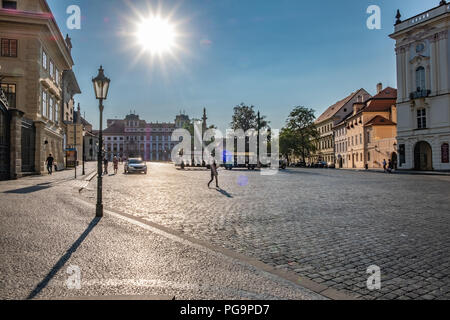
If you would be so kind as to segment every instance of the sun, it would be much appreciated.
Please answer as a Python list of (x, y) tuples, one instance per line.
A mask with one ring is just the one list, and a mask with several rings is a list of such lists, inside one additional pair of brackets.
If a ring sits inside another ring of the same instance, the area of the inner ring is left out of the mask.
[(170, 53), (176, 44), (177, 33), (174, 25), (170, 21), (159, 16), (152, 16), (142, 20), (137, 27), (136, 35), (139, 45), (146, 51), (152, 54), (156, 54), (160, 55), (167, 52)]

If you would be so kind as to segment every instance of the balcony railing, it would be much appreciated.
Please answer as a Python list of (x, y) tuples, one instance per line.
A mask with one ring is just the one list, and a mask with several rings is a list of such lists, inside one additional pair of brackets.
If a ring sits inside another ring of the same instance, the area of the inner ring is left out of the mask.
[(450, 4), (445, 4), (447, 5), (439, 5), (439, 6), (429, 10), (425, 12), (408, 19), (405, 20), (395, 25), (395, 33), (403, 30), (426, 21), (434, 18), (444, 14), (448, 12), (450, 12)]
[(416, 99), (425, 98), (429, 96), (431, 92), (432, 91), (425, 89), (421, 89), (423, 90), (418, 90), (410, 94), (410, 99), (412, 100)]

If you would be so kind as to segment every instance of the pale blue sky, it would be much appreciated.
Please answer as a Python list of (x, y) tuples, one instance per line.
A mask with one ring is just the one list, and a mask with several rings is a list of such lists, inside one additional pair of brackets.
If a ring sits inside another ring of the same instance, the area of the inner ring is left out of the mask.
[[(440, 0), (387, 0), (379, 1), (349, 0), (345, 1), (259, 0), (165, 0), (160, 2), (165, 14), (171, 13), (180, 33), (179, 43), (183, 50), (176, 51), (176, 59), (167, 57), (162, 61), (153, 62), (146, 56), (136, 61), (137, 49), (132, 46), (136, 39), (123, 33), (133, 31), (136, 14), (133, 8), (144, 15), (148, 6), (157, 7), (159, 1), (141, 0), (122, 0), (47, 0), (63, 33), (71, 35), (73, 46), (74, 69), (83, 94), (76, 96), (88, 120), (98, 128), (98, 109), (92, 87), (91, 78), (96, 75), (99, 65), (103, 64), (106, 75), (112, 79), (109, 97), (105, 104), (105, 118), (122, 118), (132, 109), (147, 121), (172, 121), (182, 108), (192, 117), (200, 117), (205, 106), (211, 122), (224, 129), (231, 120), (233, 106), (243, 102), (254, 105), (270, 119), (273, 128), (281, 128), (293, 106), (302, 105), (316, 109), (318, 115), (329, 106), (361, 86), (373, 94), (377, 82), (396, 87), (394, 42), (388, 36), (393, 31), (396, 9), (400, 9), (405, 19), (438, 5)], [(66, 30), (66, 8), (73, 3), (81, 8), (82, 19), (81, 30)], [(366, 26), (367, 15), (366, 10), (369, 5), (380, 5), (382, 17), (382, 30), (369, 30)]]

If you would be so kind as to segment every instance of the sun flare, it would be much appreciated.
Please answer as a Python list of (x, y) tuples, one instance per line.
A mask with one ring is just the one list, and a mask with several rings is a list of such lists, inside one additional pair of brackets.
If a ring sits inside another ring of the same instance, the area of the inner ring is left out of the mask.
[(172, 48), (175, 46), (177, 34), (174, 25), (170, 23), (170, 20), (155, 16), (144, 19), (138, 26), (136, 34), (137, 40), (144, 50), (149, 52), (152, 54), (162, 54), (167, 52), (171, 52)]

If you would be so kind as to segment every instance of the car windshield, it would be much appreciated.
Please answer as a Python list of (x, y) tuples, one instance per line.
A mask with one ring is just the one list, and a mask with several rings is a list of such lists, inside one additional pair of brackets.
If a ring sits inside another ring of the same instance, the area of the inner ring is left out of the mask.
[(129, 164), (142, 164), (145, 163), (141, 160), (134, 159), (130, 159), (129, 162)]

